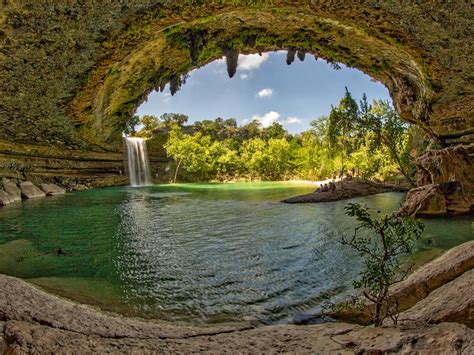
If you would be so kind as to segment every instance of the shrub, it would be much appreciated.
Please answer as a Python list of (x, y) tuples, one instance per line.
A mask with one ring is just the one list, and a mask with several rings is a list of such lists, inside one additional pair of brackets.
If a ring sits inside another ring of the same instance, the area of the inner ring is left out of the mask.
[[(403, 270), (402, 265), (403, 258), (412, 252), (417, 240), (421, 238), (424, 228), (423, 222), (402, 218), (395, 215), (386, 215), (380, 218), (372, 217), (367, 207), (363, 207), (358, 204), (352, 203), (345, 207), (347, 215), (357, 218), (358, 224), (351, 238), (343, 236), (342, 244), (350, 246), (358, 252), (363, 259), (364, 266), (358, 278), (353, 281), (353, 286), (358, 289), (363, 289), (363, 295), (374, 304), (372, 319), (375, 326), (380, 326), (385, 318), (390, 316), (396, 324), (398, 309), (398, 301), (390, 297), (389, 290), (390, 286), (404, 279), (410, 269)], [(359, 233), (364, 229), (369, 233)]]

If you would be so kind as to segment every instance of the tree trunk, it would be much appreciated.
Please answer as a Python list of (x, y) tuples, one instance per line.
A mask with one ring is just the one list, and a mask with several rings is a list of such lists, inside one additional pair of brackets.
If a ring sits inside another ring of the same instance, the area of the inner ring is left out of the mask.
[(176, 166), (175, 171), (174, 177), (173, 179), (173, 183), (176, 183), (178, 172), (181, 164), (181, 160), (179, 160)]
[(399, 167), (399, 170), (402, 174), (408, 181), (412, 187), (416, 187), (416, 184), (406, 171), (397, 153), (390, 143), (388, 139), (382, 134), (382, 138), (385, 143), (385, 144), (389, 149), (392, 155), (392, 156), (396, 161)]

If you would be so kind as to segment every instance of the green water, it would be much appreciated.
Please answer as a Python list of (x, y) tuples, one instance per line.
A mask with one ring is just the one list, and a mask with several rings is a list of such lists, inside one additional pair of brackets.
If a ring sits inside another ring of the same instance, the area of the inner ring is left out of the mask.
[[(345, 201), (333, 203), (289, 205), (280, 203), (281, 199), (312, 191), (314, 187), (279, 183), (239, 183), (235, 184), (191, 184), (167, 185), (138, 188), (106, 188), (74, 193), (63, 196), (27, 201), (0, 209), (0, 272), (29, 280), (47, 290), (72, 299), (122, 314), (177, 321), (210, 323), (215, 322), (251, 320), (265, 323), (288, 322), (317, 312), (323, 301), (340, 299), (352, 291), (351, 282), (360, 268), (359, 262), (352, 252), (339, 244), (340, 236), (353, 230), (353, 220), (344, 214)], [(425, 260), (445, 249), (474, 238), (471, 218), (451, 220), (442, 219), (426, 220), (427, 228), (424, 239), (420, 244), (416, 260)], [(404, 194), (387, 193), (354, 200), (390, 213), (400, 205)]]

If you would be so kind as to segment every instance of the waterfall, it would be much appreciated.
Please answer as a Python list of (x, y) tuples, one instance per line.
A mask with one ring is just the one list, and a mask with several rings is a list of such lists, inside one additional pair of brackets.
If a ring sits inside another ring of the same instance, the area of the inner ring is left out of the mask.
[(129, 137), (124, 137), (126, 143), (127, 151), (128, 173), (130, 184), (132, 186), (142, 186), (151, 185), (151, 176), (148, 155), (146, 144), (145, 140), (141, 138)]

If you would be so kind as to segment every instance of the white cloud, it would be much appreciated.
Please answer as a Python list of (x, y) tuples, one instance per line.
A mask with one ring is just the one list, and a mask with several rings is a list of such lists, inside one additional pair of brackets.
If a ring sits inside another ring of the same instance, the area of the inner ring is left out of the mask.
[(242, 80), (246, 80), (250, 78), (250, 75), (246, 73), (243, 73), (239, 75), (240, 79)]
[(286, 124), (301, 124), (303, 122), (302, 119), (299, 118), (294, 116), (289, 116), (291, 117), (288, 117), (285, 121)]
[(264, 88), (266, 89), (263, 89), (257, 93), (257, 96), (261, 98), (267, 97), (271, 97), (273, 94), (273, 89), (269, 88)]
[(239, 55), (238, 65), (238, 69), (242, 71), (249, 71), (254, 70), (259, 68), (262, 63), (263, 63), (270, 58), (269, 57), (268, 53), (264, 53), (260, 56), (259, 54), (245, 55)]
[(256, 115), (252, 116), (252, 120), (256, 120), (259, 121), (261, 125), (265, 128), (271, 126), (274, 122), (278, 122), (280, 115), (279, 113), (274, 111), (269, 111), (271, 112), (266, 113), (262, 116)]

